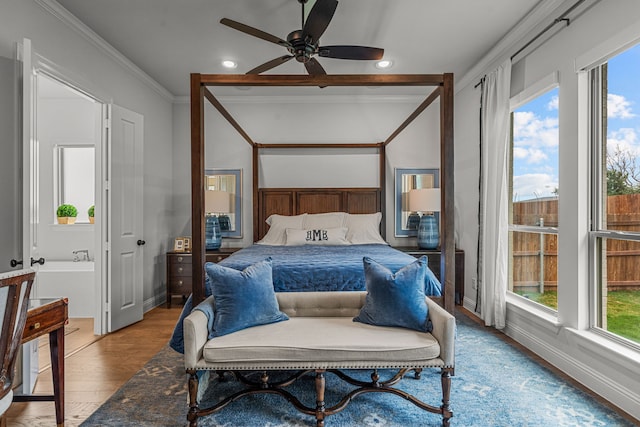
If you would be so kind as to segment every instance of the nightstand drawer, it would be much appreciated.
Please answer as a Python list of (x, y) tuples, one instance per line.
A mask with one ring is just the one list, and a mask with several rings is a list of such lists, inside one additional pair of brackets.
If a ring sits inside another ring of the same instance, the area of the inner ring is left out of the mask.
[(175, 263), (169, 263), (169, 275), (172, 279), (173, 277), (192, 276), (192, 269), (191, 258), (188, 263), (183, 263), (179, 264)]
[(187, 264), (191, 265), (191, 263), (192, 257), (190, 253), (186, 254), (174, 254), (168, 257), (170, 265), (171, 264)]
[(191, 293), (192, 282), (192, 278), (189, 274), (189, 276), (172, 277), (169, 282), (169, 286), (171, 294), (179, 294), (186, 295)]

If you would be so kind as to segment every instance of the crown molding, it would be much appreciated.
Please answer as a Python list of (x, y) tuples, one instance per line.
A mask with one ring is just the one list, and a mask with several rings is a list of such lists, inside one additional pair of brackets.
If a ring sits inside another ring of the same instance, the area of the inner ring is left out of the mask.
[(455, 87), (457, 92), (470, 84), (475, 84), (485, 74), (487, 70), (492, 64), (504, 59), (516, 51), (525, 37), (538, 27), (558, 9), (558, 8), (568, 0), (542, 0), (540, 3), (508, 32), (483, 58), (456, 82)]
[(174, 96), (165, 88), (140, 68), (128, 59), (86, 25), (67, 10), (55, 0), (34, 0), (38, 5), (72, 29), (112, 59), (118, 64), (131, 73), (149, 87), (169, 102), (174, 102)]

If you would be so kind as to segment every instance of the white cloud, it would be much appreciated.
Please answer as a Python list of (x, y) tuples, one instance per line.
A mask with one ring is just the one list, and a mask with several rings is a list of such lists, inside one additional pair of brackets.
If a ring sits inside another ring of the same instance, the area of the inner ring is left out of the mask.
[(540, 118), (535, 113), (528, 111), (523, 112), (514, 112), (514, 145), (518, 147), (525, 147), (530, 149), (537, 148), (543, 148), (557, 147), (559, 142), (558, 120), (557, 117), (548, 117)]
[(549, 103), (547, 105), (547, 109), (550, 110), (558, 110), (559, 106), (559, 97), (557, 96), (553, 96)]
[(640, 155), (640, 142), (636, 130), (631, 128), (622, 128), (610, 131), (607, 137), (607, 147), (610, 152), (614, 152), (619, 149), (620, 151), (627, 152), (637, 156)]
[(543, 151), (539, 149), (534, 148), (514, 147), (513, 151), (513, 155), (514, 159), (525, 160), (529, 164), (533, 164), (540, 163), (548, 159), (547, 154)]
[(612, 94), (607, 94), (607, 114), (608, 118), (619, 118), (623, 119), (632, 118), (636, 116), (631, 110), (631, 102), (627, 100), (624, 96), (620, 95)]
[(535, 174), (526, 174), (513, 177), (513, 197), (514, 201), (519, 201), (547, 197), (552, 197), (556, 195), (552, 192), (559, 187), (557, 178), (550, 174), (533, 173)]

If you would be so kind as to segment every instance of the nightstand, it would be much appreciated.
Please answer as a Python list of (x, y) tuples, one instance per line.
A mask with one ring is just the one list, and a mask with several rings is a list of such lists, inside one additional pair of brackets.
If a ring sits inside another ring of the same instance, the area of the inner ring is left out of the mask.
[[(171, 307), (172, 298), (175, 296), (181, 296), (183, 300), (192, 292), (192, 256), (190, 252), (179, 252), (171, 251), (166, 253), (166, 262), (167, 266), (166, 281), (166, 292), (167, 308)], [(216, 263), (221, 261), (241, 248), (220, 248), (219, 250), (211, 251), (207, 251), (205, 257), (206, 261)]]
[[(422, 249), (415, 247), (398, 247), (394, 246), (393, 248), (401, 251), (418, 258), (423, 255), (428, 256), (428, 266), (439, 280), (442, 281), (440, 275), (441, 252), (438, 248), (433, 250), (427, 249)], [(455, 254), (455, 304), (462, 305), (464, 297), (464, 265), (465, 261), (464, 256), (464, 251), (460, 249), (456, 249)]]

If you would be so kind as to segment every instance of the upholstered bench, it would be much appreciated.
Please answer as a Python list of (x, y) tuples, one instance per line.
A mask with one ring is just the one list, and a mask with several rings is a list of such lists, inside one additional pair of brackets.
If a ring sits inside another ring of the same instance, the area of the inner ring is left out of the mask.
[[(290, 292), (276, 294), (280, 310), (289, 316), (289, 320), (245, 329), (208, 340), (207, 315), (195, 309), (184, 321), (185, 367), (189, 376), (189, 410), (187, 418), (191, 426), (197, 426), (197, 418), (218, 411), (232, 401), (224, 398), (210, 408), (200, 409), (198, 400), (199, 378), (197, 371), (213, 370), (219, 373), (230, 371), (247, 386), (241, 394), (235, 394), (233, 401), (241, 395), (259, 393), (280, 394), (292, 403), (295, 408), (304, 413), (315, 416), (317, 426), (324, 426), (325, 417), (343, 410), (354, 396), (368, 392), (387, 392), (403, 397), (422, 409), (442, 416), (444, 426), (448, 426), (453, 414), (449, 407), (451, 376), (454, 372), (455, 318), (430, 299), (426, 298), (429, 318), (434, 326), (431, 333), (402, 328), (375, 326), (353, 321), (365, 303), (366, 292)], [(437, 368), (441, 370), (442, 404), (437, 406), (428, 404), (393, 386), (410, 370), (415, 370), (417, 379), (422, 368)], [(344, 380), (358, 387), (333, 407), (324, 407), (325, 372), (334, 373)], [(307, 407), (283, 388), (307, 373), (315, 374), (316, 408)], [(342, 373), (343, 369), (360, 369), (373, 370), (372, 381), (364, 383)], [(296, 371), (289, 380), (270, 384), (267, 372), (275, 370)], [(398, 369), (398, 374), (388, 381), (378, 381), (377, 369)], [(259, 381), (248, 381), (242, 371), (265, 371)]]

